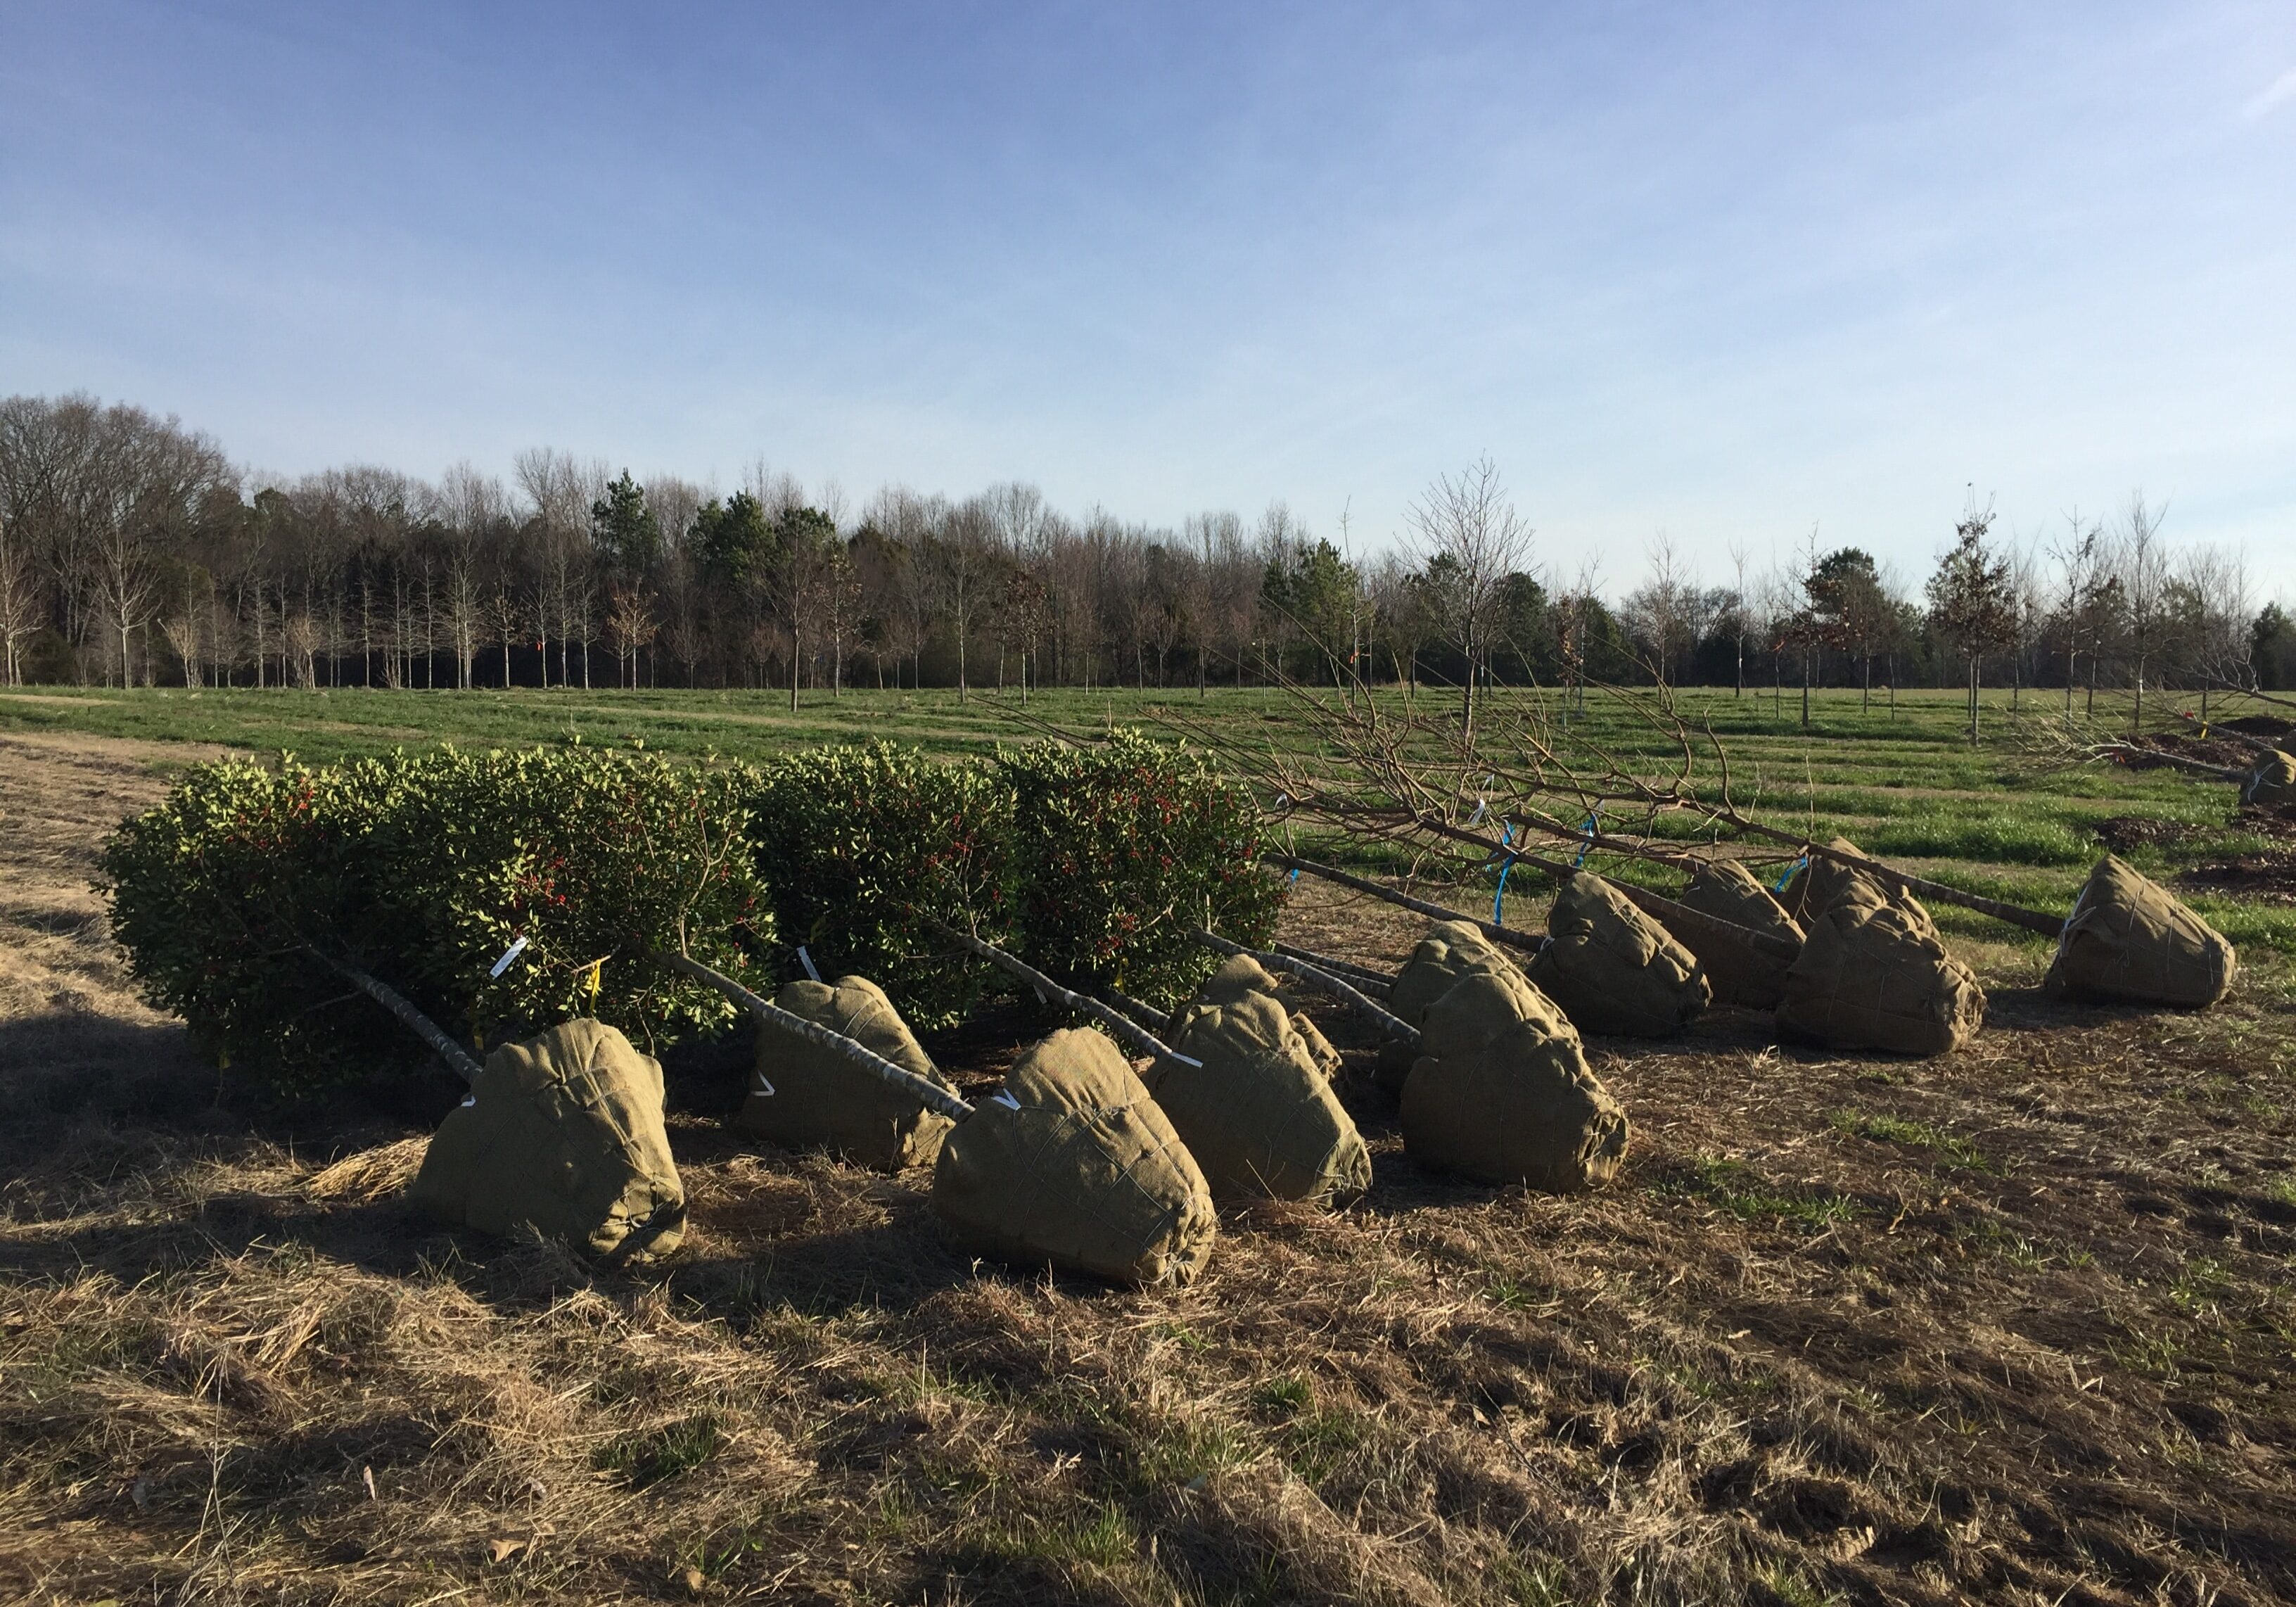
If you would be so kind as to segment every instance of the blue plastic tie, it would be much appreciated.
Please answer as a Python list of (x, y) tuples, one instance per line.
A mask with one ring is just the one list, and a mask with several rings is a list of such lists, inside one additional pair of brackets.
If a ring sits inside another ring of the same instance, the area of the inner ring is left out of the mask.
[(1294, 866), (1290, 870), (1289, 881), (1295, 884), (1300, 873), (1300, 867)]
[[(1495, 892), (1493, 910), (1493, 925), (1504, 925), (1503, 908), (1504, 894), (1508, 873), (1515, 861), (1515, 855), (1510, 851), (1503, 863)], [(1502, 821), (1503, 846), (1511, 842), (1512, 837), (1510, 824)]]
[(1773, 892), (1782, 892), (1796, 873), (1809, 864), (1809, 857), (1806, 853), (1788, 868), (1775, 885)]
[(1596, 815), (1599, 811), (1599, 805), (1597, 811), (1589, 815), (1582, 827), (1586, 840), (1574, 864), (1574, 869), (1582, 868), (1592, 845), (1592, 840), (1596, 824)]

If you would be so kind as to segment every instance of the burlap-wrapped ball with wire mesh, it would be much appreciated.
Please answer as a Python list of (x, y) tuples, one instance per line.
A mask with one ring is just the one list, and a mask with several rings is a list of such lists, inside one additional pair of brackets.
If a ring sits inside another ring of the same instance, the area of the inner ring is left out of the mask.
[(500, 1045), (488, 1057), (466, 1100), (441, 1123), (409, 1188), (409, 1198), (443, 1221), (505, 1236), (528, 1227), (592, 1255), (636, 1259), (666, 1252), (681, 1242), (685, 1222), (684, 1193), (666, 1135), (662, 1075), (659, 1062), (637, 1051), (617, 1028), (578, 1017), (526, 1040)]
[(2238, 972), (2234, 947), (2180, 900), (2118, 857), (2108, 854), (2094, 868), (2066, 922), (2044, 986), (2049, 992), (2088, 1002), (2206, 1007), (2224, 996)]
[(1160, 1059), (1148, 1070), (1149, 1087), (1217, 1194), (1268, 1197), (1340, 1204), (1359, 1198), (1370, 1186), (1371, 1165), (1367, 1149), (1262, 968), (1247, 955), (1230, 958), (1172, 1021), (1168, 1037), (1175, 1058)]
[(1406, 1152), (1420, 1164), (1489, 1183), (1521, 1183), (1552, 1192), (1576, 1192), (1608, 1183), (1623, 1160), (1630, 1134), (1624, 1111), (1587, 1066), (1578, 1035), (1561, 1011), (1522, 975), (1510, 969), (1471, 971), (1425, 1011), (1418, 1057), (1403, 1092), (1400, 1117)]
[[(1410, 1026), (1422, 1028), (1427, 1010), (1463, 978), (1479, 971), (1523, 976), (1515, 962), (1477, 927), (1462, 920), (1434, 923), (1416, 945), (1392, 985), (1387, 1004), (1388, 1011)], [(1417, 1048), (1392, 1040), (1380, 1049), (1374, 1070), (1374, 1082), (1399, 1097), (1419, 1054)]]
[[(951, 1124), (845, 1058), (766, 1020), (757, 1027), (755, 1068), (737, 1125), (771, 1142), (793, 1148), (822, 1147), (874, 1169), (893, 1172), (932, 1162)], [(775, 997), (777, 1006), (859, 1042), (888, 1061), (945, 1087), (948, 1086), (882, 988), (866, 978), (849, 975), (832, 986), (810, 980), (791, 981)]]
[(1021, 1054), (1001, 1088), (949, 1132), (936, 1166), (931, 1202), (952, 1243), (963, 1250), (1021, 1266), (1047, 1266), (1133, 1284), (1186, 1283), (1202, 1268), (1217, 1233), (1216, 1211), (1201, 1170), (1116, 1045), (1095, 1029), (1058, 1030)]
[[(1812, 853), (1793, 871), (1775, 898), (1784, 912), (1807, 931), (1829, 907), (1860, 881), (1870, 883), (1885, 899), (1890, 891), (1861, 868)], [(1824, 845), (1834, 851), (1863, 857), (1863, 850), (1845, 837), (1834, 836)]]
[(1779, 1033), (1843, 1050), (1868, 1049), (1917, 1057), (1949, 1054), (1964, 1045), (1982, 1026), (1985, 993), (1968, 967), (1948, 953), (1925, 908), (1907, 893), (1892, 897), (1871, 878), (1857, 874), (1841, 885), (1832, 904), (1810, 926), (1801, 954), (1789, 969), (1786, 989), (1775, 1018)]
[[(1711, 986), (1714, 1004), (1763, 1010), (1775, 1009), (1783, 997), (1791, 959), (1760, 951), (1740, 940), (1721, 939), (1685, 922), (1683, 931), (1668, 924), (1670, 933), (1696, 956)], [(1760, 881), (1736, 861), (1720, 860), (1702, 865), (1676, 901), (1687, 907), (1760, 934), (1800, 945), (1806, 933)]]
[(2296, 805), (2296, 759), (2286, 751), (2276, 750), (2260, 761), (2243, 781), (2240, 801), (2244, 805), (2274, 806)]
[(1710, 987), (1695, 955), (1604, 878), (1583, 871), (1566, 881), (1548, 914), (1548, 942), (1533, 959), (1525, 974), (1583, 1032), (1647, 1037), (1667, 1037), (1685, 1029), (1710, 1003)]
[(1291, 1030), (1299, 1037), (1318, 1071), (1327, 1078), (1337, 1073), (1342, 1063), (1340, 1054), (1309, 1017), (1297, 1006), (1310, 990), (1293, 975), (1271, 973), (1250, 955), (1234, 955), (1200, 986), (1192, 1001), (1193, 1005), (1223, 1005), (1240, 1002), (1255, 992), (1268, 996), (1284, 1007)]

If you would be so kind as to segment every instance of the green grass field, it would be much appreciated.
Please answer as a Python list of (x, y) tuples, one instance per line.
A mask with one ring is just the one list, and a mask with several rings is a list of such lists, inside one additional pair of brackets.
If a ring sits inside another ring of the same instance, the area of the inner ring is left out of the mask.
[[(2235, 824), (2233, 787), (2163, 768), (2138, 772), (2111, 766), (2038, 775), (2008, 739), (2017, 715), (2005, 691), (1985, 694), (1986, 743), (1973, 750), (1965, 741), (1961, 693), (1912, 692), (1862, 709), (1856, 691), (1819, 691), (1805, 729), (1794, 693), (1782, 700), (1697, 689), (1679, 695), (1682, 713), (1727, 747), (1736, 795), (1780, 828), (1845, 835), (1917, 874), (2038, 908), (2064, 909), (2103, 846), (2100, 824), (2131, 818), (2163, 823), (2167, 834), (2125, 853), (2148, 873), (2172, 879), (2287, 847)], [(1193, 689), (1037, 692), (1024, 705), (1011, 693), (852, 691), (837, 699), (809, 692), (792, 715), (784, 692), (535, 690), (469, 692), (38, 689), (0, 693), (0, 727), (217, 745), (259, 753), (288, 750), (310, 762), (445, 742), (479, 748), (572, 740), (604, 744), (636, 741), (667, 753), (758, 758), (814, 743), (887, 739), (950, 755), (1034, 739), (1042, 722), (1073, 731), (1157, 722), (1163, 709), (1283, 749), (1315, 740), (1295, 701), (1278, 689), (1215, 689), (1201, 703)], [(2187, 898), (2241, 946), (2296, 955), (2296, 906), (2187, 885)], [(1578, 730), (1634, 765), (1657, 770), (1672, 757), (1665, 736), (1597, 695)], [(1936, 911), (1948, 931), (2023, 951), (2033, 966), (2046, 959), (2043, 942), (1956, 909)], [(2057, 706), (2046, 693), (2019, 698), (2023, 713)], [(1712, 779), (1711, 754), (1701, 754), (1701, 777)], [(1533, 694), (1500, 691), (1499, 702)]]

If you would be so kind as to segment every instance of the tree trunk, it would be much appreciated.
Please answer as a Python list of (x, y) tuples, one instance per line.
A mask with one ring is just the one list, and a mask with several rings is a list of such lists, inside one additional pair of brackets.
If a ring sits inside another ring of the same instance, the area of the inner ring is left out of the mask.
[(1968, 710), (1969, 714), (1969, 740), (1972, 747), (1978, 745), (1980, 738), (1979, 719), (1979, 688), (1980, 681), (1979, 660), (1976, 655), (1971, 654), (1970, 661)]

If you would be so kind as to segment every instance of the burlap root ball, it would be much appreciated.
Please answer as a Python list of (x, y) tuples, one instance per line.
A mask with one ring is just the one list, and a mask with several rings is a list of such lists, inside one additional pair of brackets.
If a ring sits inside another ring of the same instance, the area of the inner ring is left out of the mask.
[[(951, 1124), (850, 1062), (766, 1021), (757, 1029), (755, 1070), (737, 1121), (743, 1129), (790, 1148), (822, 1147), (875, 1170), (892, 1172), (932, 1162)], [(781, 1008), (850, 1037), (905, 1070), (948, 1087), (882, 989), (865, 977), (847, 976), (833, 986), (802, 980), (787, 984), (774, 1000)]]
[[(1735, 861), (1721, 860), (1702, 865), (1676, 900), (1688, 907), (1761, 934), (1800, 945), (1806, 934), (1759, 879)], [(1791, 958), (1763, 953), (1738, 940), (1719, 940), (1699, 929), (1673, 931), (1673, 935), (1696, 955), (1708, 977), (1716, 1004), (1773, 1011), (1783, 999)]]
[(2277, 806), (2296, 805), (2296, 759), (2285, 751), (2277, 750), (2262, 758), (2243, 782), (2241, 800), (2243, 805)]
[(931, 1202), (952, 1243), (962, 1250), (1021, 1266), (1046, 1266), (1130, 1284), (1186, 1283), (1202, 1268), (1217, 1233), (1216, 1212), (1201, 1170), (1115, 1044), (1095, 1029), (1057, 1031), (1023, 1054), (998, 1093), (978, 1103), (974, 1114), (956, 1125), (944, 1142), (935, 1170)]
[(610, 1025), (578, 1017), (525, 1041), (499, 1045), (487, 1059), (468, 1098), (445, 1119), (408, 1190), (411, 1198), (444, 1222), (506, 1236), (526, 1227), (599, 1258), (637, 1259), (666, 1253), (683, 1238), (684, 1193), (665, 1133), (661, 1068)]
[(1566, 881), (1548, 914), (1548, 941), (1527, 968), (1528, 978), (1557, 1004), (1581, 1032), (1648, 1037), (1668, 1037), (1686, 1028), (1710, 1002), (1710, 988), (1696, 956), (1605, 879), (1584, 871)]
[[(1807, 931), (1840, 897), (1859, 881), (1873, 881), (1872, 878), (1861, 869), (1810, 853), (1806, 863), (1794, 871), (1776, 897), (1782, 910)], [(1845, 837), (1834, 836), (1825, 846), (1836, 851), (1863, 856), (1863, 850)], [(1875, 881), (1874, 888), (1886, 898), (1887, 890)]]
[(1232, 957), (1173, 1020), (1170, 1045), (1178, 1059), (1158, 1060), (1148, 1073), (1152, 1091), (1216, 1193), (1344, 1203), (1359, 1197), (1369, 1187), (1371, 1170), (1367, 1149), (1262, 968), (1248, 955)]
[(1402, 1094), (1401, 1123), (1406, 1151), (1420, 1164), (1490, 1184), (1521, 1183), (1554, 1193), (1576, 1192), (1601, 1185), (1616, 1175), (1630, 1137), (1626, 1114), (1587, 1066), (1578, 1034), (1562, 1013), (1519, 972), (1492, 969), (1468, 972), (1425, 1012), (1420, 1053)]
[(1920, 1057), (1948, 1054), (1964, 1045), (1982, 1024), (1986, 998), (1972, 971), (1947, 952), (1924, 908), (1908, 895), (1891, 899), (1876, 883), (1863, 876), (1852, 878), (1811, 926), (1800, 956), (1792, 964), (1775, 1020), (1780, 1034), (1843, 1050), (1868, 1049)]
[[(1478, 928), (1464, 921), (1436, 922), (1420, 940), (1397, 976), (1385, 1005), (1390, 1013), (1414, 1029), (1423, 1027), (1425, 1012), (1456, 982), (1471, 973), (1487, 971), (1523, 977), (1517, 963)], [(1400, 1095), (1420, 1051), (1403, 1043), (1390, 1042), (1381, 1049), (1374, 1068), (1374, 1082), (1390, 1094)]]
[(2044, 985), (2051, 993), (2088, 1002), (2207, 1007), (2226, 995), (2238, 972), (2235, 948), (2187, 906), (2118, 857), (2108, 854), (2096, 865), (2074, 904)]

